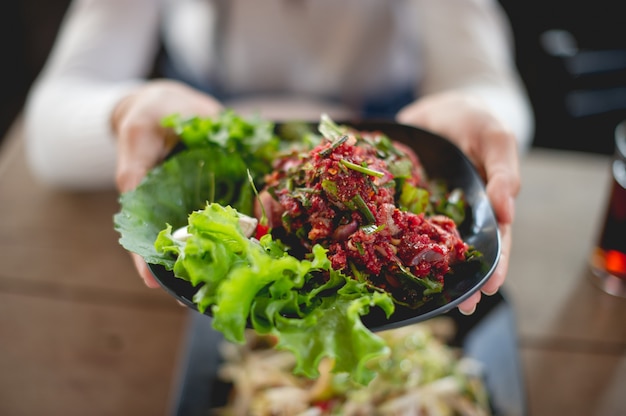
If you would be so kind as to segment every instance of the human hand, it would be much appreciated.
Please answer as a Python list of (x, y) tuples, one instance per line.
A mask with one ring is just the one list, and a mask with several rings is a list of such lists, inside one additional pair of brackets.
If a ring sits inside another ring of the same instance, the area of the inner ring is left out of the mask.
[(520, 189), (520, 179), (517, 142), (513, 134), (501, 122), (493, 116), (486, 105), (475, 97), (455, 92), (445, 92), (425, 97), (409, 105), (400, 111), (396, 117), (398, 122), (418, 126), (447, 138), (457, 145), (472, 161), (486, 182), (486, 192), (495, 212), (500, 228), (502, 243), (500, 259), (495, 271), (487, 283), (468, 299), (459, 305), (459, 310), (465, 314), (472, 314), (481, 298), (481, 292), (486, 295), (494, 295), (505, 281), (508, 268), (511, 245), (511, 227), (514, 217), (514, 201)]
[[(111, 125), (117, 140), (117, 155), (116, 182), (119, 192), (123, 193), (135, 188), (151, 168), (164, 159), (176, 143), (176, 138), (159, 124), (165, 116), (176, 113), (184, 117), (199, 115), (205, 116), (218, 114), (222, 109), (221, 104), (213, 98), (178, 82), (166, 80), (155, 80), (145, 84), (118, 102), (111, 115)], [(146, 285), (152, 289), (159, 286), (141, 256), (131, 253), (136, 268)]]

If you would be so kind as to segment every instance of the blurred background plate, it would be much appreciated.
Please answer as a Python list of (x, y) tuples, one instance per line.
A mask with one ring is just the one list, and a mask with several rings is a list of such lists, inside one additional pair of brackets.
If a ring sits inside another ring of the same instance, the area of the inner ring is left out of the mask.
[[(450, 345), (462, 348), (464, 354), (477, 360), (483, 365), (485, 372), (485, 381), (490, 397), (490, 402), (495, 416), (521, 416), (527, 414), (525, 384), (520, 365), (520, 359), (517, 345), (515, 316), (512, 306), (503, 294), (499, 293), (490, 297), (483, 297), (474, 314), (470, 316), (465, 316), (454, 310), (445, 314), (453, 319), (457, 327), (456, 335)], [(196, 312), (190, 312), (189, 323), (174, 388), (170, 415), (191, 416), (208, 415), (211, 408), (225, 404), (230, 387), (218, 379), (217, 373), (221, 360), (218, 347), (223, 340), (222, 334), (212, 329), (212, 318)]]

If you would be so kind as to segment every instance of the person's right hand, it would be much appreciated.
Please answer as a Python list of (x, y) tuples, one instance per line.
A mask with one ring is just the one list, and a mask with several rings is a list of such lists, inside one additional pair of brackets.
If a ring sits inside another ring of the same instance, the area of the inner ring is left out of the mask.
[(496, 118), (492, 111), (483, 100), (464, 91), (447, 91), (426, 96), (404, 108), (397, 116), (398, 122), (414, 125), (442, 135), (457, 145), (472, 161), (485, 180), (486, 192), (495, 212), (501, 234), (502, 247), (498, 264), (493, 274), (481, 289), (459, 305), (459, 311), (465, 314), (472, 314), (481, 298), (481, 292), (486, 295), (494, 295), (503, 284), (507, 273), (512, 240), (511, 233), (514, 216), (514, 202), (521, 186), (519, 167), (518, 145), (515, 136), (500, 119)]
[[(111, 115), (111, 125), (117, 140), (117, 157), (116, 180), (118, 191), (122, 193), (132, 190), (139, 184), (148, 171), (161, 161), (176, 144), (176, 138), (159, 124), (163, 118), (172, 114), (178, 114), (182, 116), (208, 116), (217, 115), (222, 109), (222, 105), (213, 98), (179, 82), (164, 80), (154, 80), (145, 84), (118, 102)], [(135, 265), (140, 275), (148, 287), (155, 288), (159, 286), (141, 256), (131, 253)]]

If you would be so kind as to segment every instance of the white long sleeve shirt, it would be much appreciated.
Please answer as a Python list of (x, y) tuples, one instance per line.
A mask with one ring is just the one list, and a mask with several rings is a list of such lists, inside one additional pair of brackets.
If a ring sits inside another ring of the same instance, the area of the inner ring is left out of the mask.
[(517, 134), (521, 148), (528, 145), (532, 132), (531, 109), (514, 65), (511, 33), (505, 16), (495, 0), (268, 0), (261, 1), (230, 0), (73, 0), (48, 61), (30, 93), (25, 110), (27, 152), (30, 165), (39, 179), (54, 186), (79, 189), (113, 187), (116, 158), (115, 139), (110, 129), (110, 115), (117, 102), (144, 81), (152, 68), (161, 38), (176, 75), (190, 84), (215, 94), (228, 105), (229, 99), (281, 94), (312, 97), (319, 100), (333, 100), (358, 109), (387, 99), (404, 90), (413, 90), (417, 96), (453, 89), (466, 89), (483, 98), (500, 118)]

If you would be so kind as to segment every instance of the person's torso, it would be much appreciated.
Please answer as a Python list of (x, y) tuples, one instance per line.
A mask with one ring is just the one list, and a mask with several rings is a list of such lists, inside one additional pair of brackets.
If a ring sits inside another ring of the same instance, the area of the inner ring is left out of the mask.
[(247, 0), (173, 0), (166, 2), (164, 35), (167, 48), (177, 71), (193, 83), (221, 97), (266, 94), (291, 94), (330, 98), (358, 106), (374, 98), (413, 89), (419, 77), (417, 42), (409, 14), (405, 11), (407, 0), (265, 0), (261, 2)]

